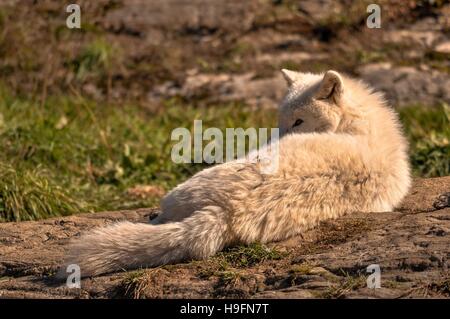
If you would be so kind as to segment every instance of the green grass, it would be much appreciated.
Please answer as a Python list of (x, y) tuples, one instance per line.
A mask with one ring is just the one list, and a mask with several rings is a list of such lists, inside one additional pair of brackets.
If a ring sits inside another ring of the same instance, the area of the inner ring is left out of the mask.
[[(157, 205), (160, 196), (158, 192), (150, 196), (130, 196), (129, 189), (141, 185), (149, 185), (166, 191), (205, 167), (207, 164), (174, 164), (171, 159), (171, 149), (175, 142), (170, 140), (172, 130), (177, 127), (193, 128), (193, 119), (203, 119), (203, 128), (214, 127), (224, 129), (228, 127), (276, 127), (276, 111), (254, 111), (237, 102), (207, 107), (199, 107), (176, 99), (168, 100), (158, 110), (150, 110), (134, 105), (113, 105), (86, 100), (77, 95), (61, 97), (51, 96), (43, 103), (26, 98), (9, 94), (7, 90), (0, 87), (0, 137), (2, 141), (0, 156), (1, 177), (0, 184), (0, 221), (13, 221), (32, 220), (81, 212), (137, 208)], [(438, 108), (411, 107), (401, 111), (402, 120), (411, 143), (411, 159), (417, 176), (436, 176), (449, 175), (450, 141), (449, 107), (445, 105)], [(239, 258), (245, 255), (238, 252), (229, 252)], [(253, 262), (251, 254), (247, 262)]]
[(411, 162), (416, 176), (429, 177), (442, 176), (446, 176), (450, 175), (450, 106), (443, 104), (441, 106), (433, 108), (427, 108), (419, 106), (409, 107), (401, 110), (400, 114), (406, 132), (411, 144)]
[(243, 268), (251, 266), (258, 264), (267, 260), (279, 260), (285, 255), (275, 249), (271, 249), (264, 245), (259, 243), (254, 243), (247, 246), (239, 246), (230, 248), (216, 255), (215, 258), (221, 259), (228, 265), (234, 267)]
[[(42, 105), (29, 99), (12, 96), (0, 88), (0, 134), (1, 142), (0, 163), (12, 172), (0, 184), (1, 203), (0, 210), (0, 220), (17, 221), (30, 220), (85, 211), (113, 210), (153, 206), (157, 204), (159, 197), (155, 196), (134, 198), (126, 191), (138, 185), (151, 185), (166, 191), (206, 166), (206, 164), (174, 164), (171, 159), (171, 148), (177, 142), (170, 140), (172, 130), (177, 127), (193, 128), (193, 119), (203, 119), (203, 127), (262, 127), (270, 123), (275, 126), (273, 115), (265, 113), (255, 113), (239, 104), (230, 103), (214, 108), (199, 108), (174, 100), (167, 101), (159, 110), (151, 111), (131, 105), (116, 105), (100, 104), (77, 97), (51, 97)], [(26, 198), (34, 188), (38, 195), (31, 202)], [(11, 193), (9, 185), (14, 185), (15, 191)]]
[(45, 173), (39, 169), (21, 170), (17, 171), (11, 165), (0, 164), (0, 221), (17, 221), (27, 219), (37, 220), (55, 216), (60, 216), (69, 215), (75, 211), (81, 211), (86, 210), (88, 206), (83, 199), (77, 200), (69, 196), (68, 192), (59, 186), (54, 184), (45, 177)]

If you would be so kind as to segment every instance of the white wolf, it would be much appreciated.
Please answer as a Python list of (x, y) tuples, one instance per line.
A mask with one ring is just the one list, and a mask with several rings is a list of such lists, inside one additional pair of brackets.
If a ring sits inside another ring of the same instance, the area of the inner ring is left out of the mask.
[(396, 113), (386, 105), (382, 97), (360, 82), (330, 70), (323, 74), (300, 73), (283, 69), (283, 73), (289, 85), (289, 92), (280, 106), (279, 117), (280, 131), (278, 169), (270, 174), (263, 174), (260, 163), (244, 163), (240, 161), (232, 161), (203, 170), (171, 191), (161, 202), (162, 213), (151, 224), (124, 222), (98, 229), (82, 237), (71, 247), (69, 260), (79, 265), (83, 276), (92, 276), (117, 270), (159, 265), (193, 259), (204, 259), (228, 246), (240, 243), (246, 244), (258, 241), (263, 243), (285, 239), (317, 225), (320, 221), (339, 217), (347, 213), (391, 211), (399, 203), (408, 191), (411, 181), (407, 150), (408, 146), (401, 129)]

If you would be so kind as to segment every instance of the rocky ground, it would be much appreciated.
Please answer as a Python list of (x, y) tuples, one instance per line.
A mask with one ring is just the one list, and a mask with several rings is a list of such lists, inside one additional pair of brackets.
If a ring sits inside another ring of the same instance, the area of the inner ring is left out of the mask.
[(450, 59), (450, 3), (446, 1), (414, 1), (386, 0), (378, 1), (382, 11), (381, 29), (370, 29), (366, 27), (367, 6), (372, 1), (329, 0), (311, 1), (277, 0), (224, 1), (218, 0), (197, 0), (189, 1), (167, 0), (126, 0), (77, 1), (81, 7), (83, 28), (79, 31), (65, 28), (66, 12), (59, 1), (8, 0), (0, 4), (0, 23), (2, 27), (0, 68), (4, 83), (17, 90), (45, 98), (47, 94), (73, 92), (102, 101), (106, 98), (115, 102), (135, 100), (146, 107), (159, 107), (161, 102), (175, 96), (190, 102), (243, 101), (250, 105), (275, 108), (284, 92), (285, 87), (279, 71), (282, 67), (312, 72), (322, 72), (330, 68), (360, 77), (385, 93), (392, 104), (399, 106), (414, 104), (433, 105), (450, 101), (449, 85)]
[[(259, 245), (227, 251), (205, 261), (196, 261), (151, 269), (117, 273), (83, 280), (81, 289), (70, 289), (53, 281), (52, 277), (61, 262), (69, 240), (94, 227), (111, 223), (118, 220), (146, 221), (155, 210), (145, 209), (134, 211), (112, 212), (79, 215), (33, 222), (9, 223), (0, 224), (0, 298), (207, 298), (211, 297), (290, 298), (450, 298), (450, 275), (448, 262), (450, 257), (450, 177), (427, 179), (417, 179), (409, 195), (395, 212), (351, 215), (332, 221), (324, 222), (317, 228), (287, 241), (271, 244), (267, 247)], [(377, 263), (381, 269), (381, 289), (368, 289), (366, 283), (366, 266)]]

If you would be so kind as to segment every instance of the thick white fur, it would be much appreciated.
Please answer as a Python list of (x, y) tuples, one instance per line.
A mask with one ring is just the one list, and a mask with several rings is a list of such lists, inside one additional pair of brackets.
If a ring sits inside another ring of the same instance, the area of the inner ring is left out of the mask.
[[(381, 96), (372, 92), (366, 85), (332, 71), (322, 74), (304, 74), (291, 71), (283, 71), (290, 86), (288, 94), (280, 106), (280, 129), (283, 135), (279, 142), (279, 169), (271, 174), (263, 174), (258, 164), (233, 161), (203, 170), (171, 191), (161, 202), (162, 213), (150, 224), (136, 224), (124, 222), (96, 230), (78, 240), (71, 248), (70, 262), (79, 264), (83, 276), (97, 275), (117, 270), (159, 265), (191, 259), (204, 259), (226, 247), (237, 243), (266, 242), (281, 240), (302, 232), (317, 225), (320, 221), (339, 217), (347, 213), (390, 211), (402, 200), (410, 186), (410, 172), (407, 154), (407, 145), (395, 112), (387, 106)], [(302, 118), (303, 124), (292, 127), (297, 118)]]

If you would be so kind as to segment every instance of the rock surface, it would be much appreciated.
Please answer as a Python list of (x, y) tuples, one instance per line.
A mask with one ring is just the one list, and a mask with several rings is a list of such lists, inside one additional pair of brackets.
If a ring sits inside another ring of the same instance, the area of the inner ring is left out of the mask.
[[(414, 298), (419, 297), (450, 298), (450, 177), (429, 179), (417, 179), (409, 195), (395, 212), (349, 215), (336, 220), (324, 222), (317, 228), (297, 237), (282, 242), (270, 244), (269, 248), (278, 252), (280, 257), (275, 260), (267, 259), (244, 266), (220, 264), (216, 256), (205, 261), (198, 261), (139, 271), (123, 272), (82, 280), (81, 289), (67, 287), (53, 281), (52, 276), (60, 264), (68, 241), (84, 231), (119, 220), (146, 221), (155, 210), (151, 209), (78, 215), (35, 222), (7, 223), (0, 224), (0, 298), (172, 298), (245, 297), (268, 298), (312, 298), (316, 297), (335, 298)], [(381, 271), (381, 289), (368, 289), (366, 282), (367, 276), (366, 267), (372, 264), (379, 264)]]
[[(276, 107), (286, 92), (286, 84), (280, 73), (276, 76), (267, 78), (258, 78), (252, 73), (234, 75), (228, 74), (198, 74), (188, 75), (181, 86), (177, 85), (170, 81), (164, 84), (157, 86), (148, 95), (150, 100), (157, 101), (170, 97), (181, 96), (187, 99), (202, 99), (208, 103), (221, 102), (241, 101), (253, 107), (269, 108)], [(372, 86), (377, 91), (382, 92), (391, 105), (399, 107), (420, 104), (432, 106), (441, 103), (450, 103), (450, 77), (445, 73), (425, 68), (421, 70), (411, 67), (394, 67), (389, 63), (374, 63), (359, 67), (356, 71), (361, 79)]]
[(358, 69), (360, 76), (368, 83), (378, 90), (385, 93), (386, 98), (393, 104), (398, 106), (409, 105), (420, 103), (427, 105), (435, 105), (440, 101), (450, 103), (450, 78), (447, 74), (437, 71), (426, 69), (419, 70), (413, 67), (393, 67), (388, 63), (376, 63), (363, 66)]

